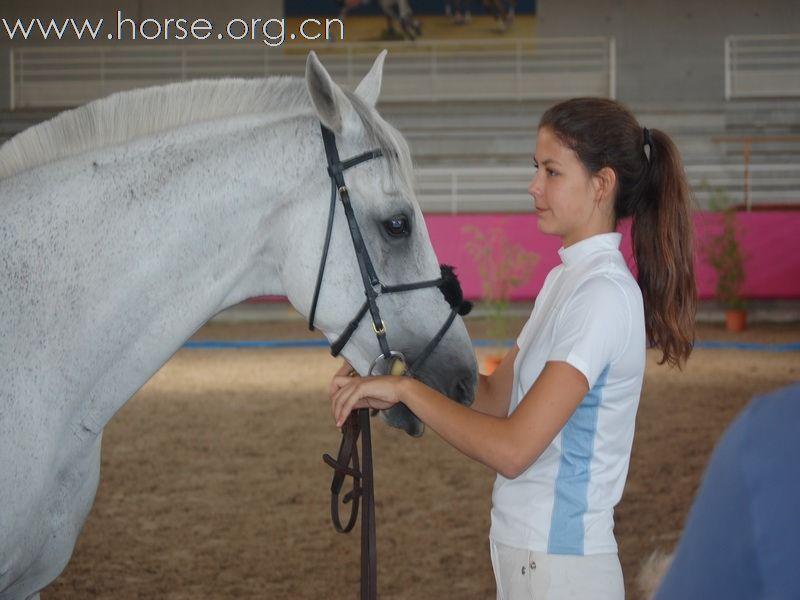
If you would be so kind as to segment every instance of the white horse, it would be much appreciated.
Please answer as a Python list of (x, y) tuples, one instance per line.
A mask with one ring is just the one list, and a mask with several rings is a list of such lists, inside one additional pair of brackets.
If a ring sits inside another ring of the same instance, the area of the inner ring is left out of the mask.
[[(386, 285), (436, 279), (441, 274), (412, 188), (409, 152), (401, 136), (373, 109), (380, 91), (385, 51), (353, 94), (337, 86), (313, 53), (308, 58), (305, 78), (199, 81), (121, 93), (64, 113), (17, 136), (0, 149), (0, 589), (0, 600), (32, 599), (64, 569), (94, 499), (99, 477), (101, 435), (112, 416), (203, 323), (220, 310), (256, 295), (284, 294), (303, 315), (309, 312), (326, 227), (330, 185), (319, 122), (335, 132), (342, 160), (377, 147), (384, 154), (345, 172), (354, 210), (375, 268)], [(337, 338), (364, 300), (364, 291), (345, 218), (338, 207), (315, 323), (331, 341)], [(414, 359), (451, 312), (439, 289), (428, 288), (379, 297), (391, 346)], [(464, 324), (457, 319), (418, 377), (461, 402), (470, 403), (477, 376), (475, 358)], [(380, 351), (369, 319), (365, 319), (341, 353), (363, 374)]]

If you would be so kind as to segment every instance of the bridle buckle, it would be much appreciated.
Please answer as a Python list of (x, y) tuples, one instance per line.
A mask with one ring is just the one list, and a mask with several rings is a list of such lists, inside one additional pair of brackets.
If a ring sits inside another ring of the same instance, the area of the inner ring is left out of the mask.
[(376, 326), (376, 324), (373, 320), (372, 324), (373, 330), (377, 336), (384, 336), (386, 333), (386, 329), (384, 321), (381, 319), (380, 323), (380, 327)]

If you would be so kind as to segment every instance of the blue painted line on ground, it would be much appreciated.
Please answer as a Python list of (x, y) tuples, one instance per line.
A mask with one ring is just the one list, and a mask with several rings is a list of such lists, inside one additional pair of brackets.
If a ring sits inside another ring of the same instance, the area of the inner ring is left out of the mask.
[(695, 348), (710, 349), (730, 349), (759, 351), (778, 352), (795, 352), (800, 351), (800, 343), (773, 344), (742, 342), (712, 341), (699, 341), (695, 343)]
[[(323, 339), (311, 339), (309, 340), (191, 340), (186, 342), (183, 347), (189, 349), (236, 349), (259, 348), (277, 349), (296, 348), (326, 348), (330, 345)], [(774, 352), (800, 352), (800, 343), (772, 344), (744, 342), (710, 341), (697, 341), (694, 347), (700, 349), (727, 349)], [(499, 346), (508, 347), (513, 346), (514, 340), (509, 340), (501, 344), (491, 340), (480, 340), (473, 340), (473, 345), (477, 347), (495, 347)]]

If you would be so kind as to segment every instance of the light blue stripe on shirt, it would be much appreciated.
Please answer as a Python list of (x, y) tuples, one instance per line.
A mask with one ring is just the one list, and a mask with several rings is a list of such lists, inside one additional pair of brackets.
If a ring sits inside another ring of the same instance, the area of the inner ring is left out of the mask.
[(588, 488), (590, 473), (590, 464), (593, 455), (599, 408), (608, 373), (608, 367), (606, 367), (591, 390), (587, 394), (562, 430), (561, 439), (562, 455), (555, 484), (554, 501), (548, 544), (548, 553), (557, 554), (584, 555), (584, 522), (583, 517), (588, 508)]

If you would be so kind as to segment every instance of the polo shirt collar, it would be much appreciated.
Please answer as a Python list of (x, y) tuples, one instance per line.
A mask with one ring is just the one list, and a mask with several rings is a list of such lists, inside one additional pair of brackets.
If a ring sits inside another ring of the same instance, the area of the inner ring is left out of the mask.
[(607, 251), (618, 250), (622, 239), (622, 234), (617, 232), (608, 233), (595, 235), (580, 241), (566, 248), (563, 247), (558, 250), (559, 255), (563, 264), (567, 267), (577, 264), (587, 257), (598, 252)]

